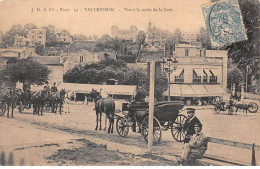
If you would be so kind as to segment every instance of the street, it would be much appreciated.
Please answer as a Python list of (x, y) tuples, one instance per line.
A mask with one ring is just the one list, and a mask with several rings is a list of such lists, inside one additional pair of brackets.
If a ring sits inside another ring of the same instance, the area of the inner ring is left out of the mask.
[[(6, 114), (0, 118), (0, 130), (1, 134), (0, 141), (0, 152), (4, 151), (7, 157), (12, 151), (16, 165), (24, 164), (25, 165), (176, 165), (176, 161), (177, 157), (181, 152), (182, 143), (177, 142), (172, 138), (170, 130), (162, 132), (162, 139), (160, 144), (153, 147), (153, 153), (163, 158), (150, 158), (143, 155), (147, 153), (147, 145), (142, 136), (138, 133), (134, 133), (130, 130), (129, 135), (124, 138), (119, 136), (114, 126), (114, 133), (108, 135), (106, 131), (95, 131), (96, 120), (96, 116), (93, 110), (93, 104), (85, 105), (81, 102), (77, 102), (71, 105), (71, 113), (55, 114), (48, 112), (41, 116), (33, 115), (31, 110), (25, 110), (20, 115), (16, 110), (14, 119), (6, 119)], [(227, 115), (227, 112), (222, 112), (217, 115), (213, 114), (210, 106), (204, 107), (196, 107), (196, 115), (203, 124), (203, 131), (207, 136), (252, 144), (253, 142), (260, 146), (259, 129), (260, 131), (259, 116), (259, 112), (246, 114), (241, 111), (236, 115)], [(251, 151), (247, 150), (214, 144), (210, 144), (206, 154), (210, 154), (228, 159), (234, 159), (249, 163), (251, 159)], [(104, 154), (110, 154), (101, 158), (99, 153)], [(258, 163), (259, 152), (256, 152), (256, 158)], [(74, 155), (79, 152), (82, 155)], [(92, 153), (88, 154), (89, 148)], [(168, 160), (165, 159), (166, 155)]]

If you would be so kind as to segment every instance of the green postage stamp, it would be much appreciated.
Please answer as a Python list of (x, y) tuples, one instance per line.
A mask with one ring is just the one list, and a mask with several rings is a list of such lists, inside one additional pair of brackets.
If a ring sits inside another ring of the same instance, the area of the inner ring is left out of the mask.
[(239, 6), (237, 0), (225, 0), (206, 6), (202, 7), (202, 9), (204, 16), (209, 36), (211, 40), (212, 47), (215, 48), (227, 45), (235, 42), (247, 40), (247, 38), (245, 30), (243, 23), (242, 17)]

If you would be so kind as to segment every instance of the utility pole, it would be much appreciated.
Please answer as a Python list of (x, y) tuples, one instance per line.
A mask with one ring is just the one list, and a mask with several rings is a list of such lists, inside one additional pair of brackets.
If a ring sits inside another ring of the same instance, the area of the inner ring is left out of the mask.
[(151, 61), (150, 64), (150, 83), (149, 100), (149, 115), (148, 132), (148, 153), (151, 154), (152, 154), (153, 137), (153, 123), (154, 107), (154, 90), (155, 74), (155, 61)]

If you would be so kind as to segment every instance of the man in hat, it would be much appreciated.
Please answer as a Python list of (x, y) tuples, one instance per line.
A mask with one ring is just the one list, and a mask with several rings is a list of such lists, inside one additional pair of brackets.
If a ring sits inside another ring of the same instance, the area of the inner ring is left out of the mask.
[(199, 120), (195, 115), (195, 109), (191, 108), (189, 108), (187, 109), (188, 119), (185, 121), (184, 126), (184, 131), (186, 131), (185, 140), (184, 138), (184, 143), (188, 143), (190, 140), (193, 134), (195, 134), (194, 128), (194, 124), (196, 123), (201, 125), (201, 122)]
[(207, 149), (207, 147), (208, 139), (206, 135), (201, 132), (202, 128), (202, 125), (199, 123), (195, 123), (194, 126), (195, 133), (191, 138), (190, 142), (189, 143), (185, 143), (184, 146), (181, 157), (178, 161), (179, 165), (180, 164), (186, 165), (189, 161), (196, 159), (202, 159)]
[(56, 86), (56, 82), (54, 82), (53, 86), (51, 88), (51, 92), (57, 92), (58, 91)]

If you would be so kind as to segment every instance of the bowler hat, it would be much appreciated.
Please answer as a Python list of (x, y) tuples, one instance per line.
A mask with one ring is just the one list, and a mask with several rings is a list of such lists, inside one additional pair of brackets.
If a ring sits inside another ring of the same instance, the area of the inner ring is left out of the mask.
[(187, 108), (187, 113), (195, 113), (195, 109), (193, 108)]

